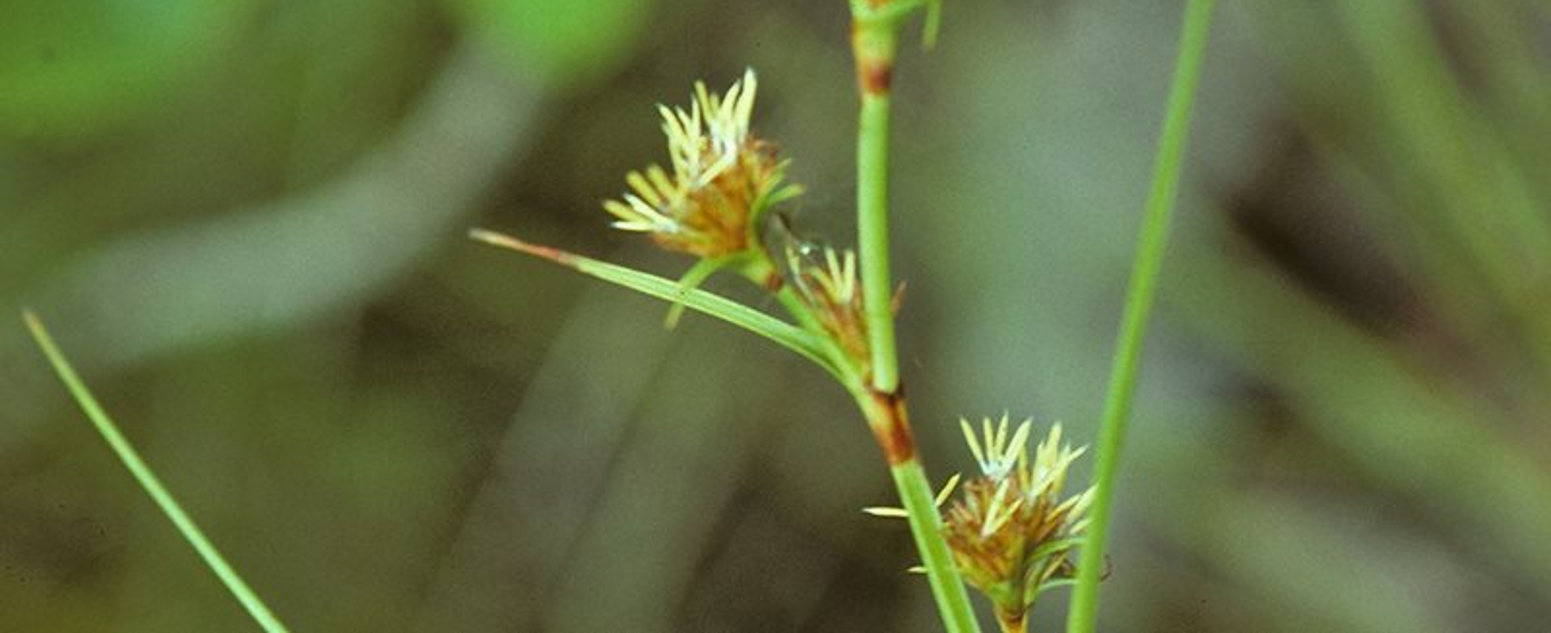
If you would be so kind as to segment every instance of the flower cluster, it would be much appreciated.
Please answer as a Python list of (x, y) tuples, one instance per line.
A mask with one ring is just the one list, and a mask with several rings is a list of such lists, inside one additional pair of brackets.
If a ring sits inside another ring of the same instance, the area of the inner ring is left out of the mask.
[(859, 365), (864, 374), (870, 361), (869, 342), (855, 251), (847, 249), (841, 253), (830, 247), (820, 248), (805, 244), (800, 247), (788, 246), (786, 253), (792, 284), (819, 323), (846, 355)]
[(1026, 420), (1008, 437), (1009, 419), (1005, 416), (997, 423), (983, 419), (979, 439), (970, 423), (961, 419), (966, 441), (982, 472), (962, 485), (960, 497), (944, 511), (945, 537), (967, 582), (992, 600), (1002, 630), (1024, 632), (1026, 616), (1043, 590), (1066, 582), (1076, 574), (1068, 555), (1079, 543), (1087, 521), (1082, 517), (1093, 497), (1093, 489), (1062, 499), (1067, 469), (1086, 450), (1061, 444), (1061, 425), (1055, 424), (1030, 457), (1027, 447), (1031, 422)]
[(750, 134), (750, 121), (757, 89), (756, 77), (751, 69), (722, 96), (708, 92), (703, 82), (697, 82), (689, 109), (659, 106), (671, 162), (671, 172), (657, 165), (626, 175), (630, 191), (619, 200), (605, 201), (604, 208), (617, 219), (612, 225), (623, 230), (647, 233), (663, 248), (709, 259), (749, 252), (764, 254), (759, 235), (761, 217), (771, 206), (802, 193), (800, 187), (782, 182), (787, 161), (779, 159), (773, 145)]

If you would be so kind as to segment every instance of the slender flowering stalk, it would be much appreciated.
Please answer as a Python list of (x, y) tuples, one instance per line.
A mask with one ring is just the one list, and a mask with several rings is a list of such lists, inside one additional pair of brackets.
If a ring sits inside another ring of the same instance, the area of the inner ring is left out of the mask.
[[(676, 294), (655, 277), (487, 231), (474, 231), (477, 239), (541, 257), (618, 284), (676, 302), (668, 320), (671, 325), (680, 306), (694, 308), (754, 331), (811, 359), (830, 372), (852, 394), (888, 463), (942, 619), (949, 633), (965, 633), (980, 630), (949, 546), (934, 494), (918, 457), (899, 380), (893, 330), (897, 299), (888, 274), (887, 195), (888, 101), (897, 29), (913, 12), (936, 7), (936, 0), (855, 0), (853, 41), (862, 91), (862, 117), (858, 140), (858, 251), (788, 249), (781, 266), (770, 256), (767, 215), (773, 206), (800, 194), (802, 188), (784, 182), (785, 162), (770, 143), (752, 134), (750, 123), (757, 86), (752, 70), (720, 96), (697, 84), (688, 108), (660, 108), (672, 169), (654, 166), (627, 175), (628, 192), (603, 204), (618, 229), (648, 234), (661, 247), (700, 258), (680, 280)], [(752, 316), (747, 308), (695, 290), (696, 285), (722, 268), (730, 268), (774, 294), (796, 323)]]
[(925, 473), (915, 451), (899, 377), (894, 330), (895, 299), (889, 269), (888, 203), (888, 164), (891, 90), (899, 30), (906, 19), (921, 9), (927, 11), (927, 42), (934, 40), (938, 2), (923, 0), (850, 0), (853, 19), (852, 44), (860, 102), (857, 149), (857, 195), (858, 239), (865, 324), (870, 361), (863, 377), (867, 384), (850, 386), (891, 468), (942, 621), (949, 633), (980, 630), (959, 570), (953, 560)]
[(874, 389), (883, 392), (896, 391), (899, 383), (892, 311), (889, 298), (892, 292), (890, 275), (888, 221), (888, 159), (892, 73), (897, 44), (897, 20), (868, 13), (854, 14), (853, 43), (861, 101), (857, 145), (857, 189), (858, 241), (863, 262), (863, 281), (868, 297), (865, 309), (871, 339), (872, 363), (871, 383)]

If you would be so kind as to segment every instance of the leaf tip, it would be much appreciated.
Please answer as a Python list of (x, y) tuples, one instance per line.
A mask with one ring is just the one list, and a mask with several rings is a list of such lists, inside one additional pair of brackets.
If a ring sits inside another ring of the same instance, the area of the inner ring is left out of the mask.
[(469, 229), (468, 238), (498, 247), (528, 254), (552, 261), (556, 263), (575, 268), (574, 256), (564, 251), (551, 247), (529, 243), (509, 235), (477, 227)]
[(41, 345), (50, 340), (50, 337), (43, 323), (34, 310), (29, 307), (23, 307), (21, 311), (22, 318), (32, 337), (36, 341)]

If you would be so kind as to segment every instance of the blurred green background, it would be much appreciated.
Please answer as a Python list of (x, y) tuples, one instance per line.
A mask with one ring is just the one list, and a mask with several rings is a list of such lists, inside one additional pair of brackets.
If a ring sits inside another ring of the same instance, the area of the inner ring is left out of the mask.
[[(892, 503), (892, 488), (870, 437), (842, 391), (801, 359), (702, 316), (665, 332), (662, 305), (548, 265), (468, 242), (465, 229), (480, 225), (675, 276), (687, 263), (609, 228), (598, 201), (621, 193), (624, 172), (664, 158), (653, 103), (684, 104), (695, 78), (722, 89), (750, 65), (761, 74), (755, 128), (793, 157), (792, 178), (809, 186), (795, 221), (836, 244), (850, 241), (855, 101), (841, 0), (296, 1), (278, 0), (7, 0), (0, 16), (0, 317), (36, 307), (152, 465), (272, 607), (297, 631), (934, 631), (937, 623), (902, 524), (865, 518), (859, 507)], [(1551, 621), (1551, 12), (1541, 0), (1221, 2), (1205, 73), (1179, 217), (1124, 469), (1102, 624), (1109, 631), (1536, 631)], [(895, 273), (910, 286), (900, 323), (905, 371), (924, 454), (936, 479), (971, 465), (954, 420), (1004, 412), (1064, 422), (1076, 441), (1091, 443), (1174, 50), (1182, 1), (948, 1), (937, 52), (908, 47), (897, 78)], [(0, 631), (243, 631), (256, 629), (138, 489), (56, 385), (16, 319), (0, 330)], [(1034, 630), (1058, 630), (1064, 596), (1043, 600)], [(711, 287), (765, 306), (758, 295), (725, 280)]]

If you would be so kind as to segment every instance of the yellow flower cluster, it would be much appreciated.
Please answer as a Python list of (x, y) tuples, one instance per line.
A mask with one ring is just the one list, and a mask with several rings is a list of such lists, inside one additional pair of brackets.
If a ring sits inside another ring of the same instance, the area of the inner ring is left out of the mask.
[(1004, 631), (1024, 631), (1026, 614), (1033, 606), (1040, 592), (1076, 575), (1067, 554), (1081, 542), (1080, 536), (1088, 521), (1082, 518), (1093, 498), (1093, 489), (1061, 499), (1068, 468), (1086, 450), (1061, 444), (1061, 425), (1055, 424), (1030, 457), (1027, 447), (1031, 421), (1025, 421), (1008, 437), (1009, 419), (1005, 416), (996, 424), (983, 419), (979, 438), (969, 422), (960, 420), (966, 441), (982, 472), (962, 485), (962, 494), (944, 512), (945, 536), (967, 583), (989, 596)]
[(630, 189), (620, 200), (605, 201), (604, 208), (615, 217), (615, 228), (646, 233), (664, 248), (707, 259), (754, 251), (763, 253), (758, 231), (761, 217), (772, 205), (802, 193), (799, 186), (781, 184), (786, 163), (778, 158), (773, 145), (750, 134), (750, 124), (757, 88), (756, 77), (751, 69), (722, 96), (709, 92), (703, 82), (697, 82), (689, 109), (659, 106), (671, 164), (671, 172), (655, 164), (625, 177)]

